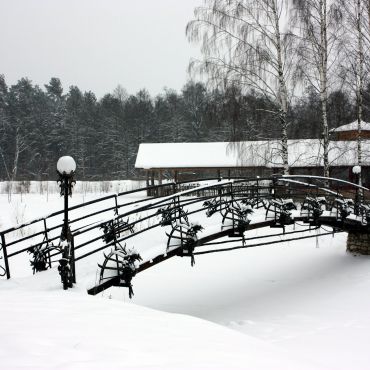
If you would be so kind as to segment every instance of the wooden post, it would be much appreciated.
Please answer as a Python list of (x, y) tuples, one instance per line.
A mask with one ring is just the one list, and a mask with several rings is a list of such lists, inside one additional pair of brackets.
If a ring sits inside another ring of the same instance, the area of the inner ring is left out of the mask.
[(149, 187), (149, 170), (146, 170), (146, 187)]
[[(159, 169), (158, 172), (158, 179), (159, 185), (162, 185), (162, 169)], [(164, 190), (161, 186), (159, 189), (158, 187), (158, 196), (162, 196), (164, 194)]]
[[(154, 170), (150, 170), (150, 186), (154, 186)], [(149, 196), (155, 196), (154, 189), (150, 189), (150, 191), (148, 193)]]
[[(146, 185), (147, 189), (150, 185), (150, 170), (146, 170)], [(148, 189), (147, 190), (147, 196), (151, 196), (151, 191)]]
[(154, 186), (154, 170), (151, 170), (151, 186)]

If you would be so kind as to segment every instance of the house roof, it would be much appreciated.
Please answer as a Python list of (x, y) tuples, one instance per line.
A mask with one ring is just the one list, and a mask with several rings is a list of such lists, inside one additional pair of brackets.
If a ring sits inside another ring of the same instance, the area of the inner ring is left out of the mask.
[[(269, 141), (250, 141), (229, 143), (225, 142), (185, 143), (146, 143), (140, 144), (136, 160), (135, 167), (144, 169), (159, 168), (220, 168), (243, 167), (282, 167), (281, 142), (277, 140)], [(323, 149), (322, 142), (316, 139), (308, 139), (304, 140), (288, 140), (289, 167), (313, 167), (322, 166)], [(331, 166), (351, 166), (357, 164), (357, 141), (331, 141), (329, 148), (329, 161)], [(370, 140), (363, 140), (363, 165), (370, 165)]]
[[(353, 131), (357, 131), (358, 127), (358, 123), (357, 120), (348, 124), (340, 126), (334, 129), (331, 129), (330, 132), (338, 132)], [(364, 131), (370, 131), (370, 123), (363, 121), (361, 121), (361, 130)]]

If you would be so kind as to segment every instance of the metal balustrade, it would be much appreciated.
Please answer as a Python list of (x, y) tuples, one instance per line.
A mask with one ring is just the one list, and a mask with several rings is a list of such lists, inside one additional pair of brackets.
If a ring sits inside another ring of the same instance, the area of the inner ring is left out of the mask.
[[(78, 271), (78, 262), (94, 254), (110, 249), (109, 254), (101, 255), (106, 259), (100, 265), (102, 269), (99, 284), (88, 291), (93, 295), (111, 286), (127, 286), (132, 293), (131, 279), (137, 273), (174, 256), (189, 256), (194, 262), (194, 255), (205, 254), (276, 243), (270, 240), (271, 236), (284, 236), (286, 241), (312, 237), (299, 235), (302, 231), (286, 231), (285, 226), (298, 222), (304, 223), (307, 230), (319, 229), (323, 225), (330, 226), (332, 231), (319, 234), (324, 235), (335, 232), (357, 230), (370, 233), (370, 220), (369, 189), (338, 179), (295, 175), (297, 176), (276, 176), (264, 178), (203, 179), (196, 182), (170, 183), (138, 189), (106, 196), (74, 206), (69, 208), (71, 234), (73, 243), (74, 259)], [(0, 275), (11, 278), (11, 259), (20, 254), (29, 252), (34, 258), (32, 267), (35, 273), (38, 265), (47, 268), (53, 267), (61, 258), (61, 250), (58, 246), (62, 223), (63, 209), (50, 215), (0, 232), (2, 257), (0, 261)], [(167, 233), (168, 239), (166, 252), (156, 256), (148, 261), (140, 261), (140, 256), (125, 247), (125, 243), (134, 240), (137, 235), (166, 225), (172, 229)], [(202, 238), (198, 233), (203, 226), (191, 223), (188, 217), (198, 213), (206, 213), (209, 217), (218, 212), (222, 217), (219, 231)], [(252, 229), (267, 226), (279, 228), (281, 233), (261, 237), (247, 238), (245, 232)], [(253, 222), (253, 212), (264, 208), (265, 218), (259, 222)], [(129, 201), (128, 196), (141, 195), (145, 191), (149, 196)], [(294, 208), (298, 208), (299, 214), (291, 215)], [(226, 249), (218, 246), (231, 243)], [(226, 237), (232, 238), (227, 240), (216, 241)], [(251, 244), (256, 239), (262, 242)], [(203, 248), (212, 247), (208, 251)]]

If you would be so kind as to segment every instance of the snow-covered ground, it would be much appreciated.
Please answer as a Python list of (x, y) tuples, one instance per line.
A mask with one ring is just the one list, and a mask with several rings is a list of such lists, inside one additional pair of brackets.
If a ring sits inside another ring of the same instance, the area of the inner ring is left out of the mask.
[[(77, 181), (73, 189), (73, 194), (82, 194), (80, 195), (93, 194), (98, 195), (115, 192), (116, 193), (128, 191), (142, 187), (145, 187), (146, 181), (122, 180), (115, 180), (113, 181)], [(12, 181), (14, 182), (4, 181), (0, 183), (0, 194), (9, 194), (11, 198), (15, 194), (35, 194), (44, 195), (47, 199), (49, 194), (57, 194), (60, 192), (60, 188), (56, 181)]]
[[(77, 264), (77, 285), (71, 290), (63, 291), (56, 268), (31, 277), (29, 266), (9, 281), (0, 280), (0, 369), (28, 368), (33, 369), (155, 368), (286, 369), (370, 369), (370, 358), (367, 347), (370, 339), (370, 257), (348, 255), (345, 251), (346, 234), (310, 239), (224, 253), (197, 256), (195, 266), (191, 268), (189, 258), (173, 258), (139, 274), (133, 280), (135, 295), (133, 300), (129, 301), (126, 288), (113, 288), (95, 297), (87, 296), (86, 287), (96, 279), (97, 268), (95, 260), (83, 260)], [(63, 201), (56, 195), (32, 195), (12, 196), (12, 203), (8, 203), (6, 195), (0, 196), (0, 228), (4, 229), (20, 219), (24, 222), (59, 209)], [(161, 239), (164, 229), (159, 228), (147, 236), (147, 246)], [(96, 195), (76, 194), (72, 199), (72, 205), (92, 198)], [(263, 235), (274, 231), (263, 229), (248, 232), (247, 236)]]

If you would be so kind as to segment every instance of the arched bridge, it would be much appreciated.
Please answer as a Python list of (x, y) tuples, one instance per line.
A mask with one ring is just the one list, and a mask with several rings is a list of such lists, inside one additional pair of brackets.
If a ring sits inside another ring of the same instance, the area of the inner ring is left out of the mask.
[[(79, 261), (88, 260), (99, 268), (99, 277), (95, 285), (88, 289), (88, 294), (97, 294), (112, 286), (127, 287), (132, 295), (132, 280), (135, 275), (174, 256), (189, 257), (192, 265), (197, 255), (222, 252), (243, 248), (247, 248), (287, 241), (309, 238), (341, 232), (363, 236), (370, 241), (370, 210), (368, 189), (342, 180), (313, 176), (294, 176), (258, 178), (211, 179), (180, 183), (171, 183), (108, 196), (70, 208), (70, 219), (72, 254), (70, 263), (74, 281), (78, 275)], [(62, 211), (41, 219), (0, 232), (3, 255), (1, 270), (9, 279), (12, 259), (27, 252), (31, 254), (31, 264), (34, 272), (42, 271), (63, 260), (62, 244), (59, 239)], [(267, 227), (274, 228), (274, 232), (268, 235), (248, 237), (248, 230)], [(298, 231), (287, 227), (300, 224)], [(281, 236), (278, 242), (271, 236)], [(32, 226), (33, 233), (26, 232)], [(150, 195), (144, 197), (144, 191)], [(24, 236), (13, 237), (20, 234)]]

